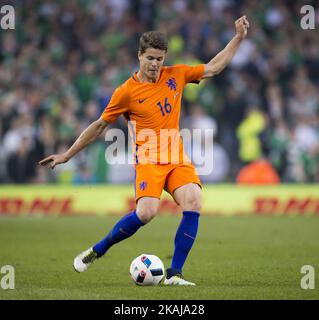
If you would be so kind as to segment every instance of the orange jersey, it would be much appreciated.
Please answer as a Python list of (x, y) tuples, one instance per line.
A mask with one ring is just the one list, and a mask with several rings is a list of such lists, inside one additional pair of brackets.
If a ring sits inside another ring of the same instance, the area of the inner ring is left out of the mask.
[(141, 83), (138, 79), (136, 73), (122, 85), (115, 90), (109, 103), (105, 109), (101, 117), (109, 123), (114, 122), (119, 116), (123, 114), (128, 122), (129, 129), (133, 142), (136, 163), (180, 163), (189, 161), (187, 157), (184, 153), (182, 141), (179, 134), (179, 124), (181, 104), (183, 88), (187, 83), (199, 81), (204, 73), (204, 64), (193, 66), (179, 65), (161, 68), (159, 80), (155, 83)]

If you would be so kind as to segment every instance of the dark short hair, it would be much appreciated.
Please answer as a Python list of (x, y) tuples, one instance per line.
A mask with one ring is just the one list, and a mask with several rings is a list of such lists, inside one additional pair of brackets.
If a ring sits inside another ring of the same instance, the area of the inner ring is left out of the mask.
[(143, 33), (139, 41), (139, 51), (142, 55), (148, 48), (151, 48), (167, 51), (168, 47), (168, 42), (166, 37), (162, 32), (158, 31), (149, 31), (144, 33)]

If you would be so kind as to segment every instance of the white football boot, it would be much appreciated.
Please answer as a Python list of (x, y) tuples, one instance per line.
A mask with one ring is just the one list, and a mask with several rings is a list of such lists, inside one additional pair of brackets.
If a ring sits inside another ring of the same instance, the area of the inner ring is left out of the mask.
[(73, 266), (75, 270), (76, 271), (80, 273), (81, 272), (85, 272), (92, 263), (98, 258), (97, 253), (93, 251), (93, 248), (89, 248), (89, 249), (85, 251), (80, 254), (74, 259)]
[(196, 284), (185, 280), (181, 275), (175, 275), (171, 277), (168, 280), (166, 277), (163, 284), (166, 285), (186, 286), (195, 286)]

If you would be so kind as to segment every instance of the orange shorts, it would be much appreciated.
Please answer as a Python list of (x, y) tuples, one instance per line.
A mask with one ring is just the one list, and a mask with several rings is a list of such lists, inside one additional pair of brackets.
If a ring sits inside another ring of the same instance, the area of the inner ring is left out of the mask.
[(201, 183), (195, 168), (192, 164), (137, 164), (135, 167), (135, 197), (136, 201), (142, 197), (153, 197), (160, 198), (163, 189), (172, 195), (175, 190), (176, 189), (186, 184), (191, 183), (197, 183), (201, 188)]

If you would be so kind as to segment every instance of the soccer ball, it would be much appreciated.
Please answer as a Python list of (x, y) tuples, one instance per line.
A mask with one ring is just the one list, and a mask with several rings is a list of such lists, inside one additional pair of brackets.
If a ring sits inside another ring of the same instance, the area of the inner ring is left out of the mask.
[(157, 256), (148, 254), (142, 254), (133, 260), (130, 266), (130, 273), (133, 280), (137, 285), (146, 286), (152, 286), (158, 285), (164, 276), (164, 267), (163, 263)]

